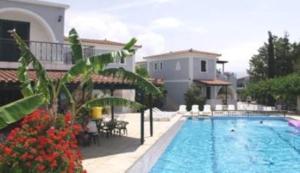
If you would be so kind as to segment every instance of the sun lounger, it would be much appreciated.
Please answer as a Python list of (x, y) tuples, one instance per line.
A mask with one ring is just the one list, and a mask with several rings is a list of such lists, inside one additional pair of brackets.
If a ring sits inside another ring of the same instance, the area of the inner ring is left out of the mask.
[(200, 111), (199, 110), (199, 105), (192, 105), (191, 113), (192, 117), (193, 115), (198, 116)]
[(187, 113), (186, 106), (187, 105), (180, 105), (179, 107), (179, 111), (178, 109), (177, 113), (182, 114), (183, 114), (183, 115)]
[(236, 113), (235, 105), (228, 105), (227, 110), (229, 115), (230, 113), (231, 115), (235, 113)]
[(224, 114), (225, 114), (224, 109), (224, 105), (216, 105), (215, 108), (214, 114), (221, 114), (219, 115)]
[(202, 112), (200, 113), (203, 115), (212, 115), (212, 113), (211, 106), (209, 105), (204, 105), (204, 108)]
[(228, 105), (228, 109), (226, 110), (231, 111), (235, 111), (235, 105)]
[(216, 105), (215, 110), (218, 111), (223, 111), (223, 105)]
[[(152, 109), (153, 113), (153, 120), (156, 121), (170, 121), (172, 117), (174, 117), (176, 114), (176, 112), (170, 112), (162, 111), (159, 109), (155, 107), (155, 108)], [(150, 117), (150, 111), (151, 110), (147, 109), (144, 114), (145, 116), (145, 120), (148, 121), (149, 121)]]

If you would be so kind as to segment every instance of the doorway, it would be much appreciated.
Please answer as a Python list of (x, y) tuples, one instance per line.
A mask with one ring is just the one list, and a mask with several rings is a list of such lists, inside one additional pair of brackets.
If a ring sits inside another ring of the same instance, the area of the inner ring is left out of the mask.
[(14, 29), (15, 29), (19, 36), (24, 40), (29, 41), (30, 35), (30, 23), (28, 22), (15, 21), (11, 20), (6, 20), (0, 19), (0, 61), (15, 62), (17, 62), (20, 56), (20, 52), (15, 42), (8, 31)]

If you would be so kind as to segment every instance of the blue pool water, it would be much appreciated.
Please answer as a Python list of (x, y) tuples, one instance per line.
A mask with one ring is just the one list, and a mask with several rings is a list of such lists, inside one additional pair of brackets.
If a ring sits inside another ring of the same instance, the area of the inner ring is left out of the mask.
[[(179, 131), (176, 136), (159, 159), (152, 169), (150, 173), (300, 173), (300, 131), (294, 128), (289, 126), (286, 120), (282, 118), (256, 117), (249, 118), (245, 117), (216, 117), (214, 118), (199, 120), (187, 120)], [(259, 123), (263, 119), (263, 124)], [(231, 132), (232, 128), (236, 131)]]

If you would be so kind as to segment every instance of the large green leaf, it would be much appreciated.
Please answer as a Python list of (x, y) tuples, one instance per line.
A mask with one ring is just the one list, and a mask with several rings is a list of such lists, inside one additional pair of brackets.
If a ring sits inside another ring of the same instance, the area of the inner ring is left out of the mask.
[(101, 107), (108, 106), (124, 106), (132, 108), (137, 109), (143, 108), (144, 106), (137, 102), (131, 101), (127, 99), (115, 97), (105, 97), (103, 98), (99, 98), (93, 99), (89, 101), (87, 101), (84, 105), (83, 104), (79, 110), (82, 109), (89, 109), (95, 106), (103, 106)]
[(132, 56), (135, 52), (135, 50), (133, 47), (136, 42), (136, 39), (132, 39), (129, 43), (124, 46), (124, 48), (118, 51), (114, 51), (112, 52), (99, 55), (96, 55), (88, 58), (84, 58), (78, 61), (75, 65), (71, 67), (69, 71), (65, 74), (63, 78), (63, 82), (71, 82), (75, 78), (79, 76), (84, 76), (91, 75), (93, 71), (93, 73), (98, 73), (103, 70), (104, 70), (107, 65), (121, 59)]
[(74, 104), (75, 102), (73, 96), (70, 91), (68, 87), (67, 89), (67, 86), (64, 84), (62, 84), (62, 88), (60, 89), (62, 89), (62, 93), (64, 93), (71, 104)]
[(102, 71), (98, 74), (101, 74), (107, 76), (111, 76), (122, 79), (123, 80), (130, 83), (130, 84), (135, 86), (139, 89), (145, 92), (146, 94), (159, 95), (161, 94), (161, 91), (157, 87), (153, 85), (154, 84), (141, 76), (135, 73), (128, 71), (127, 71), (123, 68), (111, 68)]
[(44, 96), (41, 94), (37, 95), (35, 95), (28, 97), (26, 97), (17, 101), (10, 103), (1, 107), (0, 108), (0, 130), (8, 125), (18, 121), (26, 115), (31, 113), (42, 105), (44, 104)]
[[(44, 69), (42, 65), (39, 61), (32, 53), (27, 45), (17, 33), (14, 30), (10, 31), (10, 32), (12, 36), (15, 40), (20, 50), (21, 54), (21, 56), (19, 60), (20, 64), (17, 75), (19, 80), (21, 84), (21, 88), (22, 94), (26, 97), (34, 94), (43, 93), (48, 103), (50, 100), (50, 94), (49, 85), (50, 79), (48, 78), (46, 70)], [(32, 81), (29, 79), (28, 74), (30, 64), (35, 71), (37, 80), (34, 80), (35, 85), (33, 88), (31, 85)]]
[(76, 64), (78, 62), (82, 59), (83, 59), (83, 53), (81, 44), (78, 38), (78, 35), (75, 29), (74, 28), (70, 30), (68, 40), (71, 45), (72, 53), (72, 58)]

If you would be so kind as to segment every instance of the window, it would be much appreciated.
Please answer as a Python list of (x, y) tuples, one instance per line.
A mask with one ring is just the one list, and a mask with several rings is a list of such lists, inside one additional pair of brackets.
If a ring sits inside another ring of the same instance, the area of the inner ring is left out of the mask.
[(158, 62), (154, 63), (154, 71), (161, 71), (163, 68), (163, 62)]
[(158, 64), (156, 62), (154, 65), (154, 71), (158, 71)]
[(201, 72), (206, 72), (207, 70), (207, 62), (203, 60), (201, 60)]
[(120, 60), (120, 64), (125, 64), (125, 58), (121, 58)]
[(176, 71), (180, 71), (181, 70), (181, 66), (179, 60), (176, 64), (176, 68), (175, 69)]

